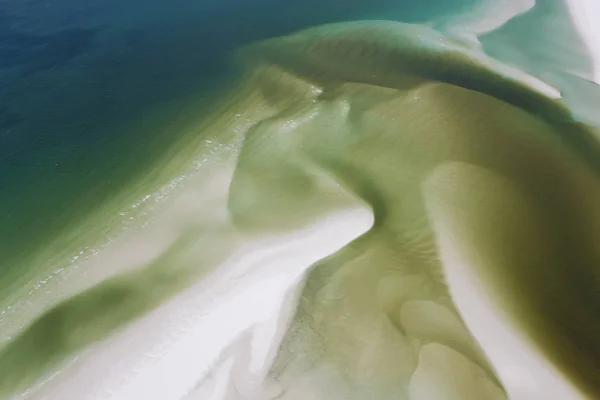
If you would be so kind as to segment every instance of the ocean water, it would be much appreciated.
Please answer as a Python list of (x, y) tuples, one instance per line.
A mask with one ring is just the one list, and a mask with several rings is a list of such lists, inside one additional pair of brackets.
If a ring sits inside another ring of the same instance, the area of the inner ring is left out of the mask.
[(0, 168), (3, 189), (1, 247), (3, 273), (22, 275), (29, 263), (23, 253), (36, 254), (35, 249), (75, 220), (90, 212), (118, 192), (140, 173), (145, 172), (182, 133), (183, 127), (206, 107), (194, 107), (191, 113), (186, 106), (208, 95), (211, 90), (221, 90), (217, 81), (228, 74), (227, 59), (234, 49), (253, 41), (285, 34), (313, 25), (387, 15), (401, 9), (402, 21), (419, 22), (448, 11), (447, 7), (428, 3), (418, 7), (382, 1), (367, 5), (362, 2), (303, 2), (296, 5), (265, 1), (260, 3), (186, 2), (166, 5), (162, 2), (32, 2), (3, 2), (0, 6), (2, 37), (1, 70), (2, 134)]
[[(18, 2), (0, 1), (0, 342), (0, 398), (145, 399), (220, 398), (408, 399), (549, 398), (544, 386), (560, 397), (598, 393), (597, 297), (598, 171), (600, 161), (596, 138), (594, 51), (564, 1), (515, 1), (500, 5), (481, 1), (370, 1), (314, 0), (285, 2), (32, 0)], [(486, 298), (504, 319), (489, 321), (469, 306)], [(242, 322), (250, 312), (224, 304), (236, 297), (262, 313), (256, 321)], [(520, 345), (532, 350), (529, 361), (505, 361), (502, 354), (516, 354)], [(504, 343), (484, 330), (483, 320), (507, 330)], [(456, 256), (484, 283), (462, 279)], [(247, 355), (262, 338), (263, 353)], [(512, 367), (525, 364), (531, 375)]]

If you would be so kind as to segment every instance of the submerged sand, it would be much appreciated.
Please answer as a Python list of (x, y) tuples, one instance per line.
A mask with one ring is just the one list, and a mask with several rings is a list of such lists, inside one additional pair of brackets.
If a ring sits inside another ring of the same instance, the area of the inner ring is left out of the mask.
[[(553, 87), (484, 56), (478, 49), (425, 27), (382, 21), (327, 25), (247, 47), (234, 58), (243, 71), (212, 113), (197, 125), (198, 136), (179, 145), (162, 165), (167, 186), (181, 177), (182, 183), (161, 206), (135, 220), (136, 230), (118, 235), (70, 278), (52, 288), (65, 294), (50, 303), (40, 293), (24, 298), (33, 305), (5, 325), (13, 337), (0, 352), (0, 391), (1, 397), (81, 399), (362, 399), (572, 399), (600, 394), (597, 295), (600, 224), (600, 155), (593, 128), (575, 120)], [(101, 237), (95, 225), (118, 210), (117, 201), (76, 229)], [(150, 186), (131, 189), (128, 197), (146, 197)], [(159, 192), (161, 179), (152, 176), (153, 192)]]

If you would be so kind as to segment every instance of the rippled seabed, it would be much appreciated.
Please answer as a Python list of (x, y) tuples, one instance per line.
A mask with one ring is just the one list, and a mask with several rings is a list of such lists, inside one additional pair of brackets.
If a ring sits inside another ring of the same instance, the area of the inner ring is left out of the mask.
[[(571, 9), (559, 2), (516, 2), (467, 4), (452, 11), (432, 4), (420, 10), (399, 7), (302, 19), (289, 10), (278, 27), (248, 13), (246, 19), (222, 18), (222, 31), (194, 21), (224, 15), (218, 4), (208, 3), (186, 14), (150, 4), (141, 12), (123, 10), (119, 31), (96, 31), (94, 18), (67, 14), (90, 25), (75, 32), (53, 31), (52, 17), (68, 27), (63, 14), (44, 11), (49, 32), (27, 36), (22, 14), (38, 3), (5, 7), (4, 34), (2, 109), (2, 271), (0, 287), (0, 399), (408, 399), (592, 399), (600, 395), (600, 324), (598, 298), (600, 247), (600, 159), (594, 106), (597, 74), (589, 27), (582, 26), (583, 2)], [(103, 5), (89, 3), (90, 10), (103, 16)], [(64, 10), (81, 10), (65, 1)], [(22, 30), (18, 41), (7, 34)], [(240, 29), (226, 37), (225, 29)]]

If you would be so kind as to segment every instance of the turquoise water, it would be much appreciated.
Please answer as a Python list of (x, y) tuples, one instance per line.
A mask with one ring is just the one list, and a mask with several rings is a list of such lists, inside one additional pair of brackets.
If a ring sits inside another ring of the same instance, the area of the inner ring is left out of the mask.
[(282, 35), (308, 26), (354, 19), (392, 16), (403, 21), (421, 22), (449, 11), (449, 2), (400, 3), (389, 1), (306, 1), (288, 4), (281, 2), (228, 2), (214, 1), (165, 3), (161, 2), (109, 2), (29, 1), (16, 4), (4, 1), (0, 6), (0, 183), (3, 189), (0, 198), (0, 252), (3, 256), (0, 269), (5, 276), (3, 285), (29, 268), (28, 258), (42, 243), (109, 198), (150, 166), (170, 144), (177, 140), (183, 122), (193, 117), (184, 107), (220, 86), (214, 82), (226, 75), (228, 55), (241, 45), (260, 39)]

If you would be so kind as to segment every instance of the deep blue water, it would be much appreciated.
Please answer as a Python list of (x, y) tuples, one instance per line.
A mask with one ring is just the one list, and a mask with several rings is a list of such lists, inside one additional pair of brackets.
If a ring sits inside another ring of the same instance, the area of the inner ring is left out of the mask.
[(438, 0), (328, 0), (260, 1), (186, 0), (167, 1), (65, 0), (23, 0), (19, 2), (3, 0), (0, 4), (0, 237), (1, 270), (25, 267), (13, 261), (35, 251), (37, 245), (96, 207), (129, 182), (177, 138), (178, 131), (164, 127), (183, 117), (180, 105), (212, 89), (216, 80), (227, 73), (227, 57), (233, 50), (246, 43), (295, 31), (308, 26), (345, 20), (393, 18), (413, 22), (424, 21), (467, 5), (470, 1), (451, 2)]

